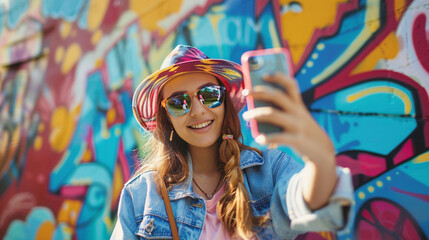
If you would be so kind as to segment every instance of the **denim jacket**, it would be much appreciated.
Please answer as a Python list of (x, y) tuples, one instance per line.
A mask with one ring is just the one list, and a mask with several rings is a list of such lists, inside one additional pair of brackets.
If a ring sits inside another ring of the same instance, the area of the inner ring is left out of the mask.
[[(306, 205), (302, 196), (300, 173), (303, 166), (282, 151), (275, 149), (268, 149), (263, 151), (262, 156), (252, 150), (243, 150), (240, 155), (241, 161), (240, 166), (243, 172), (244, 184), (249, 194), (254, 214), (260, 216), (268, 214), (269, 218), (266, 224), (261, 227), (255, 228), (257, 239), (294, 239), (297, 235), (307, 231), (337, 231), (344, 227), (347, 222), (345, 211), (351, 211), (342, 206), (343, 201), (353, 202), (353, 190), (350, 173), (347, 169), (337, 167), (338, 181), (335, 191), (327, 205), (315, 211), (311, 211)], [(148, 171), (133, 178), (126, 183), (121, 194), (118, 211), (118, 218), (111, 239), (172, 239), (170, 228), (163, 200), (157, 191), (156, 184), (153, 180), (156, 172)], [(192, 175), (185, 182), (174, 185), (168, 193), (178, 229), (180, 239), (199, 239), (203, 228), (206, 211), (205, 200), (192, 191)], [(192, 174), (192, 166), (190, 166), (190, 174)]]

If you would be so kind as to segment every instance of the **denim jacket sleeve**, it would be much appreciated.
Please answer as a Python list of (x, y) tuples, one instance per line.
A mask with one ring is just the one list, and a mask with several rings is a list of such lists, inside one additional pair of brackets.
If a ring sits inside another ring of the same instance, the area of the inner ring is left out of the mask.
[(125, 186), (122, 190), (119, 203), (118, 210), (118, 218), (112, 234), (110, 239), (137, 239), (137, 236), (135, 234), (135, 230), (137, 226), (134, 216), (134, 208), (132, 205), (133, 203), (131, 194)]
[(283, 239), (294, 239), (298, 234), (310, 231), (338, 231), (345, 227), (347, 223), (350, 208), (345, 208), (344, 203), (353, 203), (353, 188), (349, 169), (345, 168), (337, 167), (337, 171), (338, 179), (336, 187), (327, 205), (314, 211), (310, 211), (303, 198), (302, 193), (301, 172), (302, 166), (285, 154), (280, 154), (273, 162), (273, 169), (278, 172), (276, 179), (276, 183), (271, 202), (271, 207), (270, 211), (274, 229), (277, 235)]

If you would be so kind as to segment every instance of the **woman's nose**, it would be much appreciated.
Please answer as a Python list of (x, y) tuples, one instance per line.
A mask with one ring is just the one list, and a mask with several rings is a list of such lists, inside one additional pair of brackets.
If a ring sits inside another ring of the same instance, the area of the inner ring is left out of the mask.
[(194, 95), (192, 98), (192, 103), (190, 111), (191, 116), (197, 116), (204, 113), (206, 110), (204, 106), (200, 100), (198, 99), (197, 95)]

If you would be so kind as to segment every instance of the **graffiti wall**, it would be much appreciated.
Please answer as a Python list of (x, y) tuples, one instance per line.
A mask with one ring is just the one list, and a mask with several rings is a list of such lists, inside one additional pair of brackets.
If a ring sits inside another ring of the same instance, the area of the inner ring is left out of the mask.
[[(138, 148), (145, 140), (145, 134), (134, 120), (130, 104), (133, 91), (142, 78), (159, 68), (164, 57), (178, 44), (195, 45), (212, 58), (225, 58), (239, 63), (242, 53), (248, 50), (277, 47), (285, 47), (291, 51), (295, 75), (306, 103), (315, 118), (331, 137), (336, 147), (338, 164), (351, 168), (355, 190), (354, 218), (344, 230), (335, 235), (327, 232), (307, 234), (303, 239), (428, 239), (429, 233), (429, 77), (429, 2), (425, 0), (251, 0), (74, 0), (8, 0), (0, 2), (0, 239), (108, 239), (114, 225), (119, 194), (122, 187), (132, 173), (138, 160)], [(255, 146), (245, 123), (243, 122), (244, 140), (247, 144)], [(283, 151), (294, 152), (282, 146)]]

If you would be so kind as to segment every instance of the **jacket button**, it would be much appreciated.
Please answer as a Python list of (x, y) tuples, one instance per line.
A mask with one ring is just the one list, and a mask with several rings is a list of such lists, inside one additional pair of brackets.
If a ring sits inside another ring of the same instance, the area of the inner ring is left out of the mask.
[(154, 222), (153, 224), (154, 220), (152, 218), (149, 223), (145, 226), (145, 230), (147, 231), (150, 236), (154, 228)]

